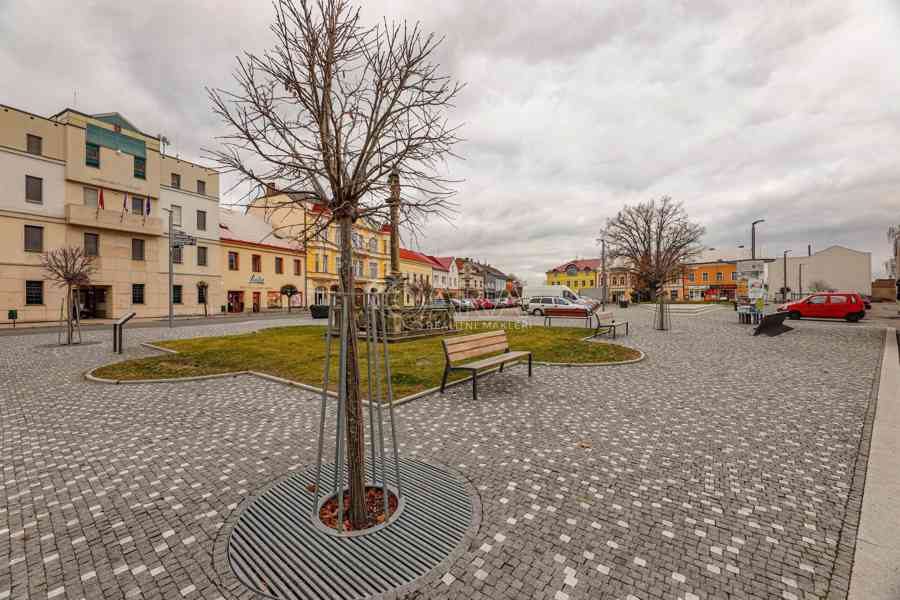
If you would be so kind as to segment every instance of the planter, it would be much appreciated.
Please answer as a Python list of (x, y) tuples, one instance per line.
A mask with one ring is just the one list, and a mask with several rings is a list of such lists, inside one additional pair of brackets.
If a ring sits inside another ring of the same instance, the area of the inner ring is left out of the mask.
[(310, 313), (313, 318), (320, 319), (328, 319), (329, 305), (310, 305)]

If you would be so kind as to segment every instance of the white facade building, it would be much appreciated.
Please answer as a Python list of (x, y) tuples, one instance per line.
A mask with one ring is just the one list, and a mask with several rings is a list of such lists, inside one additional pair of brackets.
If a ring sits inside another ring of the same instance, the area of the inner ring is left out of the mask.
[[(789, 290), (789, 295), (795, 296), (808, 293), (815, 288), (820, 289), (846, 291), (856, 291), (863, 295), (871, 295), (872, 270), (871, 253), (853, 250), (842, 246), (834, 245), (808, 256), (792, 256), (788, 254), (786, 261), (783, 257), (774, 257), (773, 262), (767, 264), (767, 280), (769, 297), (774, 300), (781, 300), (780, 290), (786, 285)], [(787, 269), (786, 278), (784, 267), (786, 262)]]

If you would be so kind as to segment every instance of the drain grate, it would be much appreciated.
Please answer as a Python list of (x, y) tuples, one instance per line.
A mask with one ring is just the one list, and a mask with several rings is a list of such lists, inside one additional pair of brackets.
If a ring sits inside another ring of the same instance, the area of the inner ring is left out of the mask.
[[(278, 599), (360, 599), (383, 593), (407, 584), (426, 574), (447, 558), (462, 541), (473, 522), (473, 503), (463, 483), (447, 472), (433, 465), (415, 460), (400, 459), (405, 506), (388, 525), (364, 535), (336, 536), (322, 532), (310, 521), (310, 510), (315, 496), (306, 487), (315, 481), (314, 468), (297, 473), (270, 487), (242, 511), (230, 535), (228, 546), (228, 557), (233, 571), (245, 586), (256, 592)], [(333, 479), (333, 465), (323, 465), (323, 482)]]

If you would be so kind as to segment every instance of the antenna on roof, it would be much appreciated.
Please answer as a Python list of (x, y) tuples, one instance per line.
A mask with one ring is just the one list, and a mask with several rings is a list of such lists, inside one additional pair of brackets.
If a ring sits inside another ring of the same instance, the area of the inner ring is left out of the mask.
[(77, 89), (74, 89), (73, 92), (73, 108), (77, 108)]

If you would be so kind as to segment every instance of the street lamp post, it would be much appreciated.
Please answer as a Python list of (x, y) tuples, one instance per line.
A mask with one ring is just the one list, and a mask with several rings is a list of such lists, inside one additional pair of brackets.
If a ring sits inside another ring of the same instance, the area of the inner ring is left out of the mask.
[(787, 255), (791, 250), (784, 250), (783, 255), (783, 301), (787, 303), (787, 274), (786, 259)]
[(765, 219), (759, 219), (752, 222), (751, 227), (751, 259), (755, 261), (756, 239), (756, 225), (760, 223), (765, 222)]
[(803, 265), (804, 264), (800, 263), (798, 265), (799, 269), (798, 276), (798, 293), (801, 297), (802, 295), (802, 269)]
[(168, 250), (168, 324), (169, 328), (173, 328), (173, 297), (174, 277), (173, 268), (174, 264), (173, 259), (174, 228), (173, 219), (173, 209), (162, 208), (162, 210), (168, 213), (168, 238), (167, 242)]
[(597, 240), (601, 245), (601, 309), (605, 311), (607, 299), (607, 285), (606, 262), (606, 241), (604, 237), (602, 237)]

